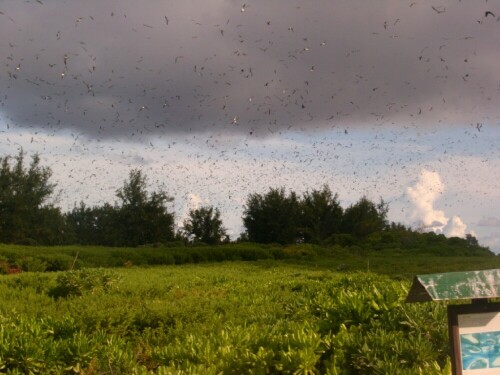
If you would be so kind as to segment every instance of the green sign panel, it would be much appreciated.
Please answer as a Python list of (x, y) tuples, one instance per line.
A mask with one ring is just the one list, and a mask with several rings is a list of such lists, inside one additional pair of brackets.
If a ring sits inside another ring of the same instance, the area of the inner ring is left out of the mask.
[(500, 269), (489, 270), (432, 274), (419, 275), (415, 276), (412, 286), (407, 297), (406, 302), (421, 302), (437, 300), (479, 299), (486, 299), (500, 297)]

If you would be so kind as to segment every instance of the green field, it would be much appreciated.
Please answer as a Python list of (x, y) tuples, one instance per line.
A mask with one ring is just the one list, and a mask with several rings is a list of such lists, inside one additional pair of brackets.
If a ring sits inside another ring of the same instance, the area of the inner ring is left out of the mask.
[[(20, 274), (0, 276), (0, 373), (19, 374), (246, 374), (450, 374), (446, 313), (446, 305), (442, 303), (404, 304), (412, 274), (499, 267), (497, 257), (443, 257), (382, 251), (358, 254), (303, 246), (284, 248), (264, 247), (254, 253), (257, 260), (247, 261), (238, 260), (192, 264), (151, 266), (145, 253), (165, 256), (181, 250), (156, 249), (34, 248), (8, 247), (0, 247), (0, 254), (5, 260), (15, 252), (20, 265), (30, 262), (42, 268), (55, 255), (71, 264), (77, 251), (80, 270), (53, 272), (24, 272)], [(85, 262), (95, 261), (99, 254), (103, 260), (120, 259), (114, 264), (104, 264), (108, 268), (83, 268)]]

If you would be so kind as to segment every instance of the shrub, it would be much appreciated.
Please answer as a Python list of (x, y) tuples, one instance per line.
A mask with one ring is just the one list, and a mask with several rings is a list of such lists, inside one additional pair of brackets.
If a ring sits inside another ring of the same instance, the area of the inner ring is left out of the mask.
[(17, 245), (34, 246), (38, 246), (39, 244), (37, 241), (32, 238), (25, 238), (20, 240), (19, 240), (14, 243)]
[(355, 237), (350, 234), (342, 233), (338, 234), (335, 234), (328, 238), (325, 242), (325, 244), (330, 245), (339, 245), (345, 247), (354, 245), (357, 241)]
[(298, 259), (306, 258), (307, 259), (312, 259), (318, 255), (319, 250), (316, 245), (308, 244), (298, 244), (296, 245), (290, 246), (283, 249), (283, 251), (288, 257)]
[(46, 265), (46, 271), (64, 271), (69, 269), (73, 262), (74, 258), (68, 255), (62, 254), (51, 254), (41, 258)]
[(8, 274), (9, 268), (10, 268), (8, 260), (6, 257), (0, 255), (0, 274)]
[(19, 264), (18, 264), (23, 271), (34, 272), (44, 272), (47, 268), (47, 264), (42, 260), (38, 258), (30, 257), (23, 257), (19, 262)]
[(56, 286), (49, 291), (49, 295), (55, 298), (65, 298), (73, 296), (81, 296), (87, 293), (93, 294), (106, 293), (117, 286), (121, 278), (116, 273), (103, 269), (82, 269), (84, 270), (73, 271), (69, 271), (59, 274), (56, 280)]

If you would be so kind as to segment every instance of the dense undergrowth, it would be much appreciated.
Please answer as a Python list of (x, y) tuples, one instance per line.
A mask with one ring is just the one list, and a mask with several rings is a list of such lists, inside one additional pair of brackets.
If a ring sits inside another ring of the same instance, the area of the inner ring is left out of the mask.
[(479, 249), (461, 247), (467, 256), (450, 256), (445, 246), (437, 253), (430, 247), (424, 252), (421, 247), (376, 249), (368, 244), (319, 246), (307, 244), (288, 246), (241, 243), (218, 246), (182, 246), (178, 244), (132, 248), (64, 247), (43, 247), (0, 245), (0, 272), (12, 274), (0, 276), (0, 373), (13, 374), (393, 374), (450, 374), (450, 367), (445, 304), (441, 303), (404, 304), (411, 277), (416, 274), (494, 268), (499, 266), (500, 258)]
[[(221, 245), (185, 245), (181, 243), (159, 244), (130, 248), (120, 248), (88, 246), (46, 246), (0, 245), (0, 273), (60, 271), (93, 267), (102, 267), (107, 268), (141, 266), (174, 265), (211, 262), (273, 260), (308, 263), (319, 266), (353, 270), (370, 271), (392, 274), (397, 271), (403, 277), (410, 277), (416, 273), (455, 271), (456, 270), (493, 268), (500, 265), (500, 258), (495, 256), (487, 249), (476, 246), (469, 246), (461, 239), (454, 241), (434, 234), (424, 235), (405, 234), (413, 237), (393, 238), (393, 232), (389, 237), (376, 235), (363, 242), (355, 242), (349, 245), (325, 245), (299, 244), (286, 246), (275, 244), (233, 243)], [(381, 248), (380, 243), (386, 243), (387, 247)], [(411, 263), (404, 260), (411, 259)]]
[(410, 283), (371, 273), (345, 273), (307, 266), (264, 261), (251, 263), (231, 262), (212, 264), (105, 270), (100, 269), (45, 273), (29, 273), (0, 277), (0, 372), (14, 374), (111, 374), (269, 374), (446, 374), (450, 373), (445, 306), (441, 303), (407, 304), (403, 303)]

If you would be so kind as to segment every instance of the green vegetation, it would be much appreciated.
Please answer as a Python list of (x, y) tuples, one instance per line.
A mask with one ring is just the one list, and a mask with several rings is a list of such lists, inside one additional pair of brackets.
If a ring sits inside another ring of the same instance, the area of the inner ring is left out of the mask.
[[(146, 176), (138, 169), (131, 170), (122, 187), (116, 190), (117, 203), (91, 207), (82, 202), (69, 212), (63, 213), (49, 201), (56, 185), (50, 183), (51, 169), (41, 166), (39, 157), (35, 154), (29, 167), (24, 167), (24, 154), (22, 150), (17, 157), (0, 157), (0, 243), (31, 245), (68, 245), (73, 244), (107, 246), (134, 247), (156, 243), (217, 244), (230, 242), (220, 216), (220, 210), (211, 206), (201, 207), (190, 211), (183, 229), (174, 234), (174, 213), (167, 210), (167, 205), (174, 200), (163, 190), (149, 192)], [(490, 250), (480, 246), (476, 238), (469, 234), (463, 239), (455, 237), (449, 238), (431, 233), (419, 233), (398, 223), (388, 223), (387, 218), (389, 207), (382, 199), (377, 204), (364, 197), (345, 209), (340, 206), (338, 196), (325, 185), (322, 189), (305, 192), (302, 197), (292, 191), (287, 194), (284, 188), (270, 188), (266, 194), (252, 193), (248, 195), (242, 218), (245, 228), (237, 242), (251, 241), (256, 243), (288, 245), (302, 243), (370, 250), (390, 249), (413, 250), (417, 249), (443, 255), (468, 255), (491, 254)]]
[(445, 305), (437, 303), (407, 305), (403, 303), (410, 283), (371, 273), (340, 273), (326, 268), (271, 261), (260, 261), (249, 263), (236, 262), (216, 264), (155, 267), (151, 268), (124, 268), (112, 270), (70, 271), (59, 273), (30, 273), (0, 277), (0, 371), (6, 373), (159, 374), (183, 373), (190, 374), (263, 374), (267, 373), (298, 374), (449, 374), (449, 367)]
[(39, 242), (50, 244), (64, 244), (62, 233), (64, 226), (64, 220), (59, 209), (49, 201), (56, 185), (49, 182), (52, 173), (50, 168), (40, 166), (40, 159), (37, 155), (33, 156), (28, 167), (25, 166), (25, 154), (21, 152), (15, 157), (0, 157), (0, 242), (9, 243), (21, 242), (28, 244)]
[[(500, 267), (500, 258), (492, 256), (438, 256), (420, 251), (415, 241), (413, 249), (376, 250), (371, 248), (330, 246), (324, 247), (308, 244), (288, 246), (241, 243), (212, 246), (170, 246), (129, 248), (0, 246), (0, 269), (32, 271), (69, 270), (58, 272), (24, 272), (20, 274), (0, 276), (0, 373), (67, 374), (172, 374), (261, 374), (270, 373), (293, 374), (450, 374), (445, 303), (407, 304), (403, 303), (413, 274)], [(212, 262), (203, 265), (182, 263)], [(156, 264), (173, 264), (169, 266), (151, 266)]]
[[(445, 304), (439, 303), (404, 305), (410, 279), (414, 274), (499, 268), (500, 260), (472, 236), (448, 238), (434, 233), (420, 233), (386, 220), (388, 208), (382, 199), (378, 205), (364, 197), (344, 210), (328, 187), (299, 195), (272, 188), (266, 195), (250, 194), (243, 214), (246, 231), (235, 244), (227, 240), (218, 209), (206, 207), (191, 211), (183, 232), (173, 232), (173, 215), (166, 207), (171, 198), (163, 191), (148, 193), (145, 176), (138, 170), (131, 171), (128, 179), (116, 193), (118, 203), (89, 208), (83, 202), (65, 215), (48, 201), (55, 186), (49, 183), (50, 170), (40, 166), (36, 155), (28, 169), (24, 167), (22, 151), (16, 158), (0, 158), (0, 241), (18, 245), (0, 245), (0, 280), (0, 373), (13, 374), (352, 374), (450, 374)], [(67, 246), (40, 247), (35, 244)], [(89, 245), (121, 246), (99, 247)]]
[(291, 192), (287, 195), (284, 188), (279, 189), (270, 189), (268, 193), (264, 195), (258, 194), (250, 194), (244, 211), (243, 222), (246, 229), (246, 236), (251, 242), (266, 243), (274, 242), (284, 244), (295, 243), (299, 237), (300, 211), (299, 202), (296, 192)]
[(136, 246), (148, 243), (172, 241), (174, 237), (173, 225), (174, 221), (173, 214), (167, 211), (167, 204), (173, 200), (166, 192), (160, 190), (151, 193), (147, 192), (147, 180), (140, 170), (132, 170), (121, 188), (116, 190), (116, 196), (119, 200), (119, 204), (98, 206), (89, 208), (82, 202), (70, 212), (64, 215), (66, 226), (65, 243), (76, 243), (88, 245), (121, 246)]
[(218, 262), (230, 260), (234, 261), (238, 260), (253, 261), (260, 259), (280, 259), (286, 257), (283, 247), (268, 245), (238, 244), (229, 244), (221, 246), (191, 246), (187, 247), (180, 244), (172, 244), (170, 245), (158, 245), (146, 247), (130, 248), (116, 248), (81, 246), (41, 247), (10, 245), (0, 245), (0, 273), (10, 273), (17, 270), (28, 271), (57, 271), (93, 267), (121, 267), (163, 265), (177, 265), (189, 263)]
[(218, 244), (223, 242), (229, 242), (229, 238), (226, 233), (226, 230), (223, 226), (222, 220), (220, 218), (220, 211), (210, 206), (205, 206), (196, 209), (192, 209), (189, 211), (188, 218), (184, 223), (184, 230), (187, 236), (195, 242), (202, 242), (208, 244)]
[(496, 257), (482, 247), (468, 246), (466, 240), (442, 237), (431, 234), (414, 234), (414, 237), (401, 237), (392, 238), (391, 242), (385, 238), (387, 249), (379, 250), (379, 239), (356, 242), (350, 246), (342, 246), (338, 245), (324, 246), (309, 244), (286, 245), (270, 244), (232, 243), (217, 245), (185, 245), (181, 243), (158, 244), (133, 248), (80, 246), (39, 247), (22, 245), (0, 245), (0, 274), (14, 273), (22, 271), (27, 272), (62, 271), (66, 270), (99, 267), (112, 268), (121, 267), (170, 265), (231, 261), (279, 260), (282, 262), (295, 263), (335, 269), (339, 267), (351, 271), (371, 271), (391, 275), (397, 274), (402, 277), (408, 278), (417, 273), (453, 271), (457, 270), (493, 268), (500, 265), (500, 257)]

